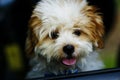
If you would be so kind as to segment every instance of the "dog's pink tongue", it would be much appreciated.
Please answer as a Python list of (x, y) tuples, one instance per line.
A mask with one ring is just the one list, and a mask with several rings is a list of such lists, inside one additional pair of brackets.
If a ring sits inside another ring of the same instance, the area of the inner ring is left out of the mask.
[(71, 59), (64, 58), (62, 61), (63, 64), (70, 66), (70, 65), (74, 65), (76, 63), (76, 59), (75, 58), (71, 58)]

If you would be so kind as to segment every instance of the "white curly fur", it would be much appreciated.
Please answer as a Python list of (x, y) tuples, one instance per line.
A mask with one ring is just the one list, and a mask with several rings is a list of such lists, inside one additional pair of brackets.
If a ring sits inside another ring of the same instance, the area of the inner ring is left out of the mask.
[[(99, 60), (98, 59), (98, 53), (93, 50), (93, 44), (94, 44), (90, 39), (85, 33), (86, 32), (82, 33), (84, 34), (83, 36), (78, 38), (77, 36), (73, 34), (73, 31), (76, 29), (83, 30), (83, 32), (87, 27), (83, 25), (85, 25), (89, 24), (90, 20), (90, 18), (86, 16), (83, 9), (88, 5), (86, 1), (87, 0), (43, 0), (39, 2), (38, 3), (33, 12), (33, 13), (32, 17), (37, 16), (42, 22), (42, 27), (35, 27), (33, 31), (34, 31), (40, 43), (41, 41), (43, 42), (39, 45), (36, 45), (34, 50), (35, 54), (35, 56), (31, 59), (30, 63), (33, 67), (31, 71), (29, 72), (27, 76), (28, 78), (33, 77), (44, 77), (45, 72), (50, 73), (54, 73), (55, 75), (64, 74), (64, 71), (68, 69), (72, 71), (77, 68), (78, 72), (85, 71), (95, 70), (103, 68), (103, 63)], [(75, 46), (75, 50), (73, 54), (77, 59), (77, 60), (76, 64), (70, 67), (68, 67), (64, 65), (59, 62), (59, 57), (66, 57), (67, 55), (62, 52), (62, 47), (66, 45), (67, 44), (71, 44)], [(57, 28), (59, 32), (59, 36), (56, 40), (52, 40), (51, 37), (51, 32), (56, 30)], [(78, 23), (78, 21), (81, 26), (80, 28), (77, 27), (73, 27), (75, 23), (76, 24)], [(44, 39), (45, 37), (49, 37), (49, 39)], [(89, 31), (86, 30), (86, 31), (89, 35)], [(58, 53), (62, 53), (62, 55), (60, 54)]]

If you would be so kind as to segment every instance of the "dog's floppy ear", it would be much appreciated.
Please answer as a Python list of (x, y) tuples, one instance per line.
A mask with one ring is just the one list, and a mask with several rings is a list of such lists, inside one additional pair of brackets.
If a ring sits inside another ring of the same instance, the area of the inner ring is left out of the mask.
[(41, 20), (36, 16), (32, 16), (30, 20), (29, 19), (29, 24), (28, 33), (26, 41), (26, 47), (25, 51), (26, 51), (28, 57), (30, 57), (34, 56), (34, 49), (37, 43), (38, 43), (38, 39), (36, 33), (35, 34), (35, 29), (36, 27), (40, 27), (41, 23)]
[(104, 42), (103, 37), (104, 31), (102, 23), (99, 23), (99, 20), (98, 22), (96, 21), (97, 22), (96, 25), (96, 33), (92, 35), (96, 36), (95, 37), (94, 42), (94, 46), (98, 48), (102, 48), (101, 49), (104, 47), (104, 43), (103, 40)]
[(94, 38), (94, 46), (98, 48), (103, 48), (104, 46), (103, 38), (104, 32), (104, 27), (102, 19), (100, 15), (95, 15), (94, 19), (93, 17), (93, 22), (95, 25), (95, 33), (93, 34)]
[(86, 8), (87, 12), (86, 10), (87, 14), (86, 15), (90, 18), (91, 22), (89, 23), (91, 23), (89, 28), (90, 34), (91, 39), (93, 42), (94, 47), (99, 48), (103, 48), (104, 46), (103, 39), (104, 31), (104, 27), (102, 17), (100, 14), (102, 14), (97, 12), (98, 9), (96, 7), (92, 6), (89, 6)]

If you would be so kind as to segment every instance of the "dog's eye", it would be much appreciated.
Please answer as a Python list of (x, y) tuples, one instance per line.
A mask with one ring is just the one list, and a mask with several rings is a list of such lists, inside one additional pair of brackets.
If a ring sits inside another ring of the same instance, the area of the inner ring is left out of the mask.
[(76, 30), (72, 33), (78, 36), (80, 36), (81, 32), (81, 31), (77, 29), (78, 30)]
[(58, 38), (58, 32), (57, 31), (55, 32), (51, 32), (51, 38), (54, 39)]

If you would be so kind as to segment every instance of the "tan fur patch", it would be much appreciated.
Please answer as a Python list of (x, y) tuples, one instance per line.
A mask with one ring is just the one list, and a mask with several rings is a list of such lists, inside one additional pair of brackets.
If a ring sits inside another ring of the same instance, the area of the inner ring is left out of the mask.
[(40, 27), (42, 23), (35, 15), (33, 18), (32, 16), (29, 22), (29, 25), (28, 36), (26, 40), (26, 52), (28, 57), (30, 57), (34, 55), (34, 49), (37, 43), (38, 43), (38, 39), (34, 30), (35, 27)]
[(98, 44), (98, 46), (94, 45), (98, 48), (103, 48), (103, 42), (104, 28), (101, 16), (99, 14), (101, 13), (97, 13), (97, 8), (96, 8), (92, 6), (87, 6), (84, 8), (86, 16), (89, 17), (91, 22), (85, 25), (88, 26), (85, 28), (89, 30), (84, 31), (89, 33), (88, 34), (90, 38), (93, 42)]

